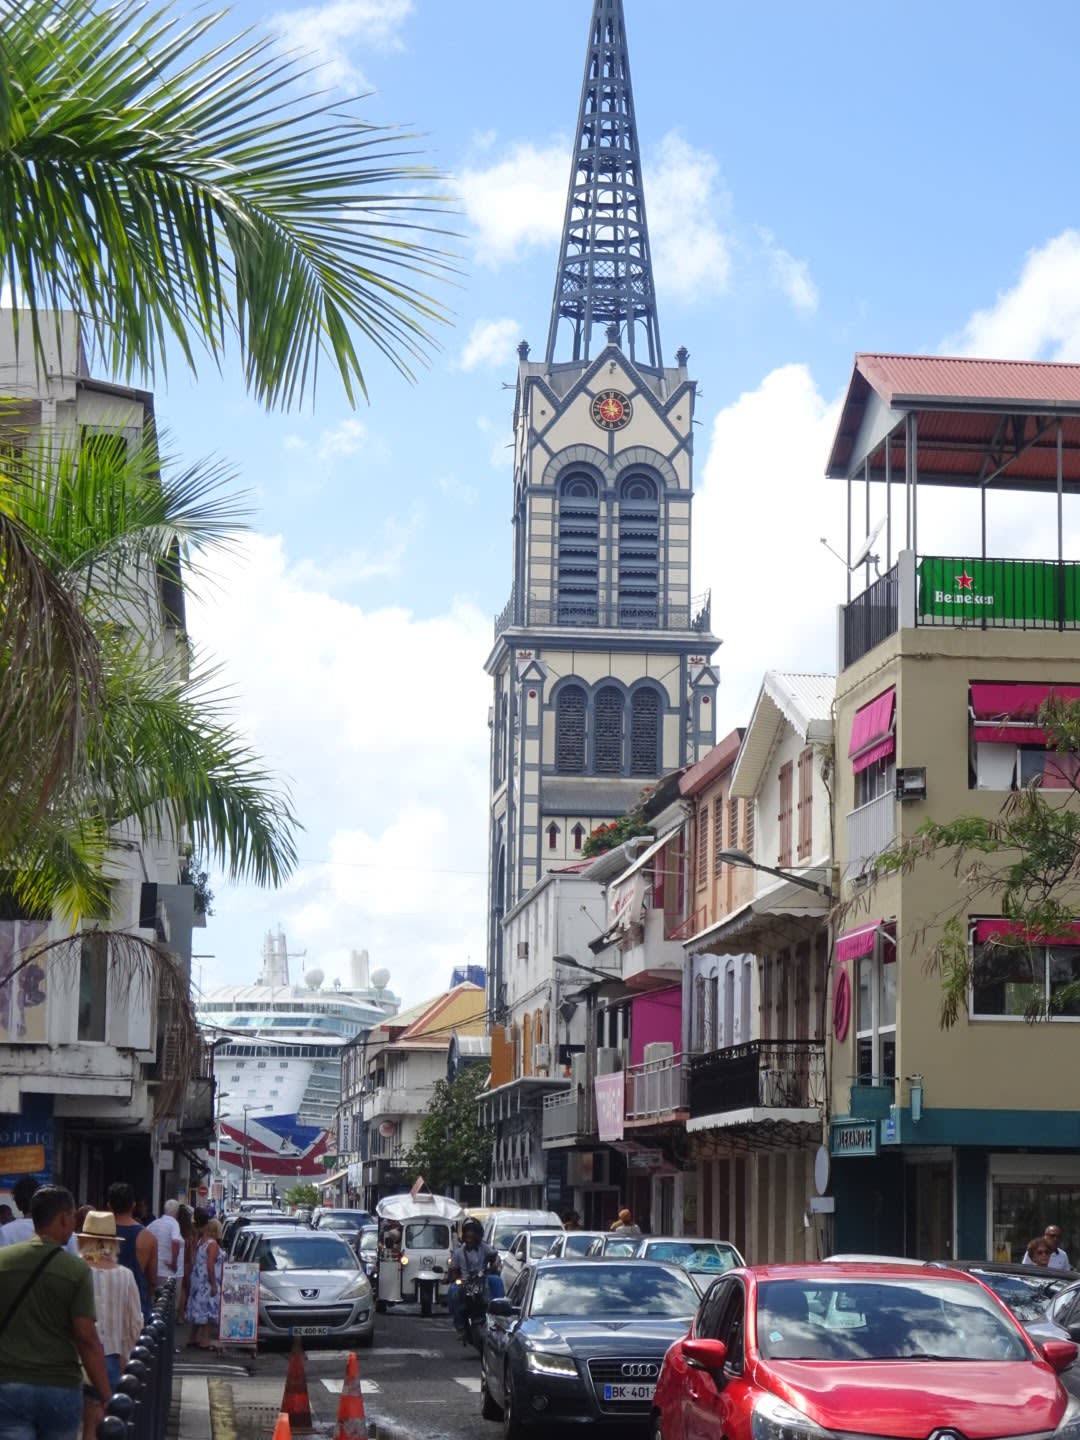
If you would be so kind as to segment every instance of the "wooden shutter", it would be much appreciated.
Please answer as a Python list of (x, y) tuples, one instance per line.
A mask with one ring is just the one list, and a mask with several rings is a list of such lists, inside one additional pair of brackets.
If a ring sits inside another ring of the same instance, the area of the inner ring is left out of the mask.
[(793, 762), (788, 761), (780, 768), (779, 775), (780, 800), (778, 818), (779, 842), (778, 865), (785, 866), (792, 864), (793, 774)]
[(710, 827), (710, 807), (703, 801), (699, 801), (697, 812), (698, 826), (697, 847), (696, 882), (699, 889), (704, 887), (708, 880), (708, 870)]
[(752, 858), (754, 853), (755, 839), (755, 801), (751, 799), (743, 800), (743, 843), (742, 847)]
[(798, 762), (798, 844), (797, 857), (800, 861), (811, 858), (813, 843), (812, 795), (813, 783), (813, 749), (809, 747), (801, 752)]

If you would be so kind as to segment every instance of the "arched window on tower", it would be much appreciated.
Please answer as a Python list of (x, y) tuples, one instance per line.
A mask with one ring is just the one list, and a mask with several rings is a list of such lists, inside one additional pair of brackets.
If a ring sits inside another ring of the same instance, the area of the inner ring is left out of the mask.
[(634, 692), (631, 703), (630, 773), (634, 775), (655, 775), (660, 773), (662, 766), (661, 743), (661, 712), (660, 697), (657, 691), (648, 686)]
[(619, 500), (618, 557), (617, 561), (619, 625), (632, 628), (653, 628), (659, 624), (660, 563), (659, 506), (657, 483), (646, 475), (631, 475), (622, 483)]
[(558, 543), (557, 566), (557, 616), (559, 624), (578, 625), (595, 625), (599, 623), (599, 495), (597, 483), (591, 476), (578, 473), (565, 478), (560, 485), (557, 534)]
[(554, 852), (558, 847), (558, 839), (560, 831), (559, 827), (556, 823), (552, 822), (547, 828), (546, 832), (548, 841), (548, 849)]
[(572, 829), (573, 845), (575, 852), (581, 852), (586, 833), (585, 828), (578, 822)]
[(624, 763), (623, 755), (624, 705), (623, 692), (616, 686), (608, 685), (600, 688), (596, 693), (594, 715), (594, 757), (593, 770), (595, 774), (618, 775), (623, 773)]
[(586, 697), (584, 689), (576, 685), (568, 685), (559, 692), (556, 711), (555, 770), (562, 774), (584, 774), (586, 769)]

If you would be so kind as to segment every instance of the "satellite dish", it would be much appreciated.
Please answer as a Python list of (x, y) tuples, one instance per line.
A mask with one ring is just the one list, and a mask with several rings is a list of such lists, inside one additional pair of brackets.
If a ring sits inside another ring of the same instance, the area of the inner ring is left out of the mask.
[(850, 568), (854, 569), (865, 561), (872, 559), (876, 561), (876, 557), (871, 555), (872, 549), (885, 524), (885, 519), (881, 518), (877, 523), (858, 548), (852, 558)]
[(323, 983), (324, 979), (324, 973), (321, 969), (313, 968), (306, 972), (305, 977), (305, 982), (310, 989), (315, 990), (319, 989)]
[(385, 989), (389, 982), (390, 978), (390, 972), (386, 969), (378, 969), (370, 976), (372, 985), (376, 989)]

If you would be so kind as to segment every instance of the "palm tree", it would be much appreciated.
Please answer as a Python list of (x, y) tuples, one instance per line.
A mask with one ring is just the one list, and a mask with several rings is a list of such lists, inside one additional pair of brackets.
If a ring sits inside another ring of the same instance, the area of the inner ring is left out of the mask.
[(275, 53), (270, 38), (219, 35), (221, 15), (205, 14), (187, 23), (125, 0), (101, 9), (90, 0), (7, 0), (0, 29), (0, 238), (4, 280), (27, 315), (31, 341), (42, 354), (51, 315), (73, 310), (83, 316), (109, 372), (129, 376), (163, 369), (170, 339), (194, 368), (196, 345), (219, 359), (231, 334), (239, 341), (247, 386), (266, 406), (288, 406), (314, 391), (321, 357), (332, 362), (352, 403), (367, 387), (355, 336), (408, 374), (430, 345), (429, 327), (447, 315), (417, 284), (448, 270), (447, 256), (420, 237), (435, 233), (426, 218), (443, 201), (429, 192), (436, 172), (410, 161), (410, 136), (364, 122), (351, 104), (308, 94), (312, 75), (301, 60)]
[(123, 834), (186, 834), (198, 850), (235, 878), (280, 884), (295, 866), (294, 818), (290, 803), (224, 716), (227, 697), (211, 689), (213, 676), (191, 672), (190, 647), (182, 629), (179, 565), (198, 576), (200, 552), (232, 542), (243, 527), (243, 511), (225, 494), (232, 477), (219, 463), (178, 470), (160, 455), (152, 428), (138, 444), (112, 443), (114, 436), (96, 437), (79, 447), (41, 439), (9, 457), (6, 474), (0, 472), (0, 504), (25, 540), (29, 554), (92, 638), (100, 680), (94, 725), (82, 729), (74, 765), (43, 808), (24, 774), (24, 757), (0, 749), (0, 868), (3, 888), (28, 912), (102, 916), (109, 910), (109, 848)]

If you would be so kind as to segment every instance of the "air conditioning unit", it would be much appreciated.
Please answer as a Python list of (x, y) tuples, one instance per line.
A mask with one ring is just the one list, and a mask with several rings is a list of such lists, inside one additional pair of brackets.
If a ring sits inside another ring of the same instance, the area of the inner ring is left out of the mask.
[(643, 1061), (647, 1064), (672, 1058), (674, 1053), (673, 1042), (653, 1042), (643, 1046)]
[(574, 1088), (584, 1087), (586, 1080), (586, 1056), (582, 1053), (571, 1055), (571, 1081)]
[(527, 959), (529, 955), (529, 945), (528, 941), (518, 941), (516, 947), (516, 957), (519, 959)]
[(622, 1050), (616, 1047), (598, 1047), (596, 1054), (596, 1075), (605, 1075), (613, 1073), (622, 1069)]
[(536, 1043), (533, 1048), (533, 1068), (537, 1070), (549, 1070), (551, 1065), (551, 1045), (544, 1043)]

